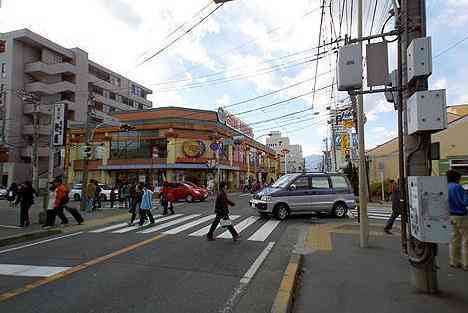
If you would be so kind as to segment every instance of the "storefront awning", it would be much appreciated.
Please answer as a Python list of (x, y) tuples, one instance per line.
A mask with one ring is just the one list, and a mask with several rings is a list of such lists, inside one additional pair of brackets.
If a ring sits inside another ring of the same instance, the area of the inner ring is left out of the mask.
[[(210, 168), (205, 164), (194, 164), (177, 163), (173, 164), (136, 164), (114, 165), (103, 165), (98, 167), (99, 169), (104, 170), (110, 171), (119, 170), (136, 170), (149, 169), (147, 170), (154, 169), (193, 169), (206, 170)], [(215, 169), (228, 170), (239, 171), (241, 168), (234, 166), (222, 165), (218, 166), (220, 167), (215, 167)]]

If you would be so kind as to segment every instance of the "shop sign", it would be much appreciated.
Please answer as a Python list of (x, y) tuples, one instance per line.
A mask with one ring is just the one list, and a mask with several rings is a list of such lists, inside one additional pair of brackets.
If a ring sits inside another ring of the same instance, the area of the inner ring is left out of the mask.
[(217, 143), (214, 143), (210, 144), (210, 149), (214, 151), (214, 152), (218, 152), (216, 151), (220, 150), (220, 145)]
[(65, 120), (65, 111), (66, 107), (64, 103), (59, 103), (54, 105), (53, 131), (53, 145), (56, 146), (62, 146), (64, 143)]
[(157, 147), (153, 147), (152, 150), (152, 158), (155, 159), (159, 158), (159, 148)]
[(193, 158), (200, 157), (204, 154), (206, 150), (206, 146), (205, 145), (202, 141), (198, 140), (194, 140), (192, 141), (187, 141), (183, 143), (183, 150), (185, 155)]
[(234, 115), (229, 113), (229, 112), (224, 110), (223, 108), (219, 108), (217, 113), (218, 121), (222, 124), (226, 125), (240, 132), (249, 137), (253, 138), (254, 136), (253, 129), (246, 123)]

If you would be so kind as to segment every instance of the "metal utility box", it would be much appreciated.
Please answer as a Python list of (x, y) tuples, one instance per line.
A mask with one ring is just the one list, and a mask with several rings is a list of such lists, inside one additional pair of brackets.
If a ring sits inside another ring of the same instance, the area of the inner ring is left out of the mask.
[(408, 134), (413, 134), (422, 131), (438, 131), (447, 128), (446, 94), (445, 89), (440, 90), (420, 91), (415, 93), (409, 98), (407, 103), (408, 117)]
[(371, 87), (387, 85), (389, 82), (389, 77), (388, 70), (389, 72), (388, 61), (388, 47), (386, 42), (377, 42), (377, 43), (366, 44), (367, 76), (367, 86)]
[(414, 237), (423, 242), (442, 243), (446, 243), (450, 242), (452, 229), (448, 201), (448, 190), (446, 177), (442, 176), (410, 176), (408, 179), (408, 195), (411, 229), (411, 233)]
[(358, 44), (354, 44), (341, 47), (338, 52), (337, 67), (337, 83), (339, 91), (344, 91), (360, 89), (362, 86), (362, 77), (363, 73), (362, 64), (362, 47)]
[(424, 78), (430, 76), (432, 73), (432, 52), (431, 37), (425, 37), (423, 38), (417, 38), (412, 41), (409, 46), (407, 50), (407, 69), (408, 81), (417, 78)]

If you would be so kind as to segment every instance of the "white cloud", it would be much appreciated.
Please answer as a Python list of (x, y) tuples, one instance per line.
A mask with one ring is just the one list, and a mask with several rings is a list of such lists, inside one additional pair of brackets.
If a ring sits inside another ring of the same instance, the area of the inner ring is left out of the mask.
[(393, 103), (390, 103), (383, 99), (381, 99), (376, 101), (375, 104), (371, 102), (372, 103), (368, 106), (372, 107), (365, 112), (367, 120), (368, 121), (370, 122), (378, 120), (381, 113), (386, 113), (394, 111), (394, 107)]

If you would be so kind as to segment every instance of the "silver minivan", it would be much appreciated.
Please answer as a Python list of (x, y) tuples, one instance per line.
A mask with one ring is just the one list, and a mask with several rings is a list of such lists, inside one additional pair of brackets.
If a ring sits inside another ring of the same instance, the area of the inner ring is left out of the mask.
[(290, 215), (298, 214), (319, 213), (333, 214), (335, 216), (341, 218), (346, 216), (348, 210), (356, 207), (355, 195), (349, 182), (344, 175), (336, 173), (298, 173), (294, 174), (288, 174), (281, 177), (272, 185), (265, 188), (259, 192), (250, 200), (250, 206), (262, 215), (274, 215), (278, 220), (283, 220)]

